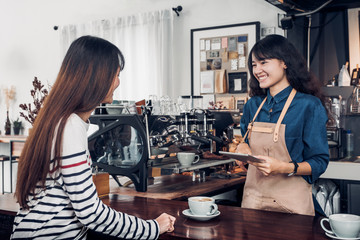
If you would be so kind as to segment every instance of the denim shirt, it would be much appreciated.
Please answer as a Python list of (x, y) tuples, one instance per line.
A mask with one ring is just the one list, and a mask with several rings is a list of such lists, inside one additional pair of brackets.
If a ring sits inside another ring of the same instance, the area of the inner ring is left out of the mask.
[[(297, 92), (282, 122), (284, 124), (286, 124), (285, 133), (285, 140), (288, 151), (292, 160), (299, 162), (307, 161), (311, 165), (312, 174), (308, 176), (302, 176), (306, 181), (311, 184), (320, 177), (321, 174), (325, 172), (329, 162), (329, 151), (327, 139), (326, 124), (328, 119), (326, 111), (319, 99), (313, 95)], [(255, 121), (260, 122), (276, 123), (279, 117), (292, 88), (290, 85), (273, 97), (267, 91), (267, 99)], [(244, 137), (248, 124), (253, 118), (264, 97), (254, 96), (245, 105), (243, 115), (240, 122), (241, 132)]]

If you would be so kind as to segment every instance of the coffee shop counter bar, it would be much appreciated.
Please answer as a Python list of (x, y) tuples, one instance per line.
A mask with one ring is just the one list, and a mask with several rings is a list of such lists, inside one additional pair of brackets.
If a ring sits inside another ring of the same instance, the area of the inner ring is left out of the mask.
[[(188, 208), (188, 203), (184, 201), (169, 200), (148, 198), (111, 194), (101, 198), (104, 203), (119, 211), (123, 211), (130, 214), (146, 219), (155, 219), (161, 212), (166, 212), (176, 217), (175, 228), (174, 232), (161, 235), (159, 239), (220, 239), (225, 240), (244, 239), (259, 240), (268, 239), (287, 240), (314, 239), (318, 240), (327, 239), (320, 225), (320, 218), (302, 215), (271, 212), (255, 210), (245, 209), (238, 207), (219, 205), (218, 208), (220, 212), (219, 216), (208, 221), (203, 222), (190, 219), (181, 213)], [(12, 217), (16, 214), (18, 207), (15, 201), (12, 194), (0, 195), (0, 214)]]
[[(178, 174), (168, 175), (153, 178), (153, 182), (148, 184), (147, 191), (145, 192), (137, 192), (132, 184), (127, 187), (120, 187), (117, 184), (110, 176), (110, 193), (122, 195), (159, 199), (174, 200), (187, 200), (187, 198), (194, 196), (212, 196), (233, 190), (237, 190), (241, 191), (245, 182), (246, 177), (244, 176), (229, 178), (214, 178), (207, 176), (205, 181), (192, 181), (192, 176)], [(128, 184), (124, 183), (125, 186)]]

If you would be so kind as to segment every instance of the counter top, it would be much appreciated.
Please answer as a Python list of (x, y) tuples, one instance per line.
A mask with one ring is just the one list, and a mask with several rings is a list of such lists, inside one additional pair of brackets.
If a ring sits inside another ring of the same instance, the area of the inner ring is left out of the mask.
[(244, 183), (246, 178), (245, 176), (234, 178), (224, 179), (207, 177), (205, 182), (192, 181), (192, 176), (184, 175), (180, 175), (174, 174), (154, 178), (154, 183), (148, 185), (147, 192), (137, 192), (134, 187), (119, 187), (114, 180), (110, 180), (110, 193), (113, 193), (123, 195), (143, 197), (160, 199), (177, 200), (181, 200), (186, 199), (191, 196), (204, 195), (211, 196), (237, 188), (241, 188)]
[(280, 213), (246, 209), (238, 207), (225, 206), (219, 205), (220, 216), (205, 222), (201, 222), (189, 219), (182, 214), (182, 211), (188, 208), (187, 201), (180, 201), (142, 198), (117, 195), (111, 195), (102, 199), (104, 203), (118, 210), (125, 209), (127, 213), (132, 214), (147, 219), (156, 217), (162, 212), (166, 212), (176, 217), (175, 229), (173, 233), (168, 233), (160, 236), (160, 239), (220, 239), (224, 240), (245, 239), (257, 240), (270, 239), (286, 240), (293, 239), (327, 239), (319, 223), (319, 218), (301, 215)]
[(19, 209), (19, 205), (18, 205), (14, 196), (15, 195), (11, 193), (7, 193), (7, 194), (0, 195), (0, 214), (9, 215), (15, 216), (17, 212)]
[(330, 161), (328, 167), (325, 172), (319, 177), (321, 178), (334, 179), (345, 180), (360, 181), (360, 162), (356, 162), (359, 160), (353, 161), (346, 161), (346, 159), (342, 160), (336, 161)]
[[(299, 239), (328, 239), (325, 235), (319, 223), (320, 218), (302, 215), (271, 212), (219, 205), (219, 211), (222, 213), (217, 217), (205, 222), (201, 222), (189, 219), (181, 213), (188, 208), (187, 201), (181, 201), (147, 198), (112, 194), (101, 198), (104, 203), (117, 210), (146, 219), (153, 219), (159, 216), (163, 211), (176, 217), (175, 228), (174, 232), (161, 235), (159, 239), (220, 239), (224, 240), (245, 239), (257, 240), (270, 239), (284, 240)], [(11, 194), (0, 196), (0, 213), (7, 214), (11, 213), (15, 214), (14, 209), (9, 206), (4, 210), (4, 202), (10, 201), (8, 205), (17, 206)]]

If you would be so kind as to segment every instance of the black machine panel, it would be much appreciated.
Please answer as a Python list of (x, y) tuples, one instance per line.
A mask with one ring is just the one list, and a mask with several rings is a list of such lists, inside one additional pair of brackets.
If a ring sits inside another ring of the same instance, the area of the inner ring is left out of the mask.
[(145, 128), (139, 116), (135, 114), (136, 115), (94, 115), (90, 117), (90, 122), (97, 125), (100, 129), (88, 137), (89, 149), (94, 166), (103, 169), (111, 175), (112, 175), (117, 182), (117, 179), (116, 175), (128, 176), (133, 182), (137, 191), (147, 191), (147, 170), (146, 165), (148, 157)]

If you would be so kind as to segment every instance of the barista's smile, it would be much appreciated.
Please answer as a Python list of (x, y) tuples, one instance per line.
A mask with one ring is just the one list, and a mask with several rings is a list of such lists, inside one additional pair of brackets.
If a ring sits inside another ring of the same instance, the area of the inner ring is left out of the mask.
[(256, 74), (256, 78), (257, 78), (259, 82), (261, 82), (265, 81), (268, 77), (268, 75), (266, 74)]

